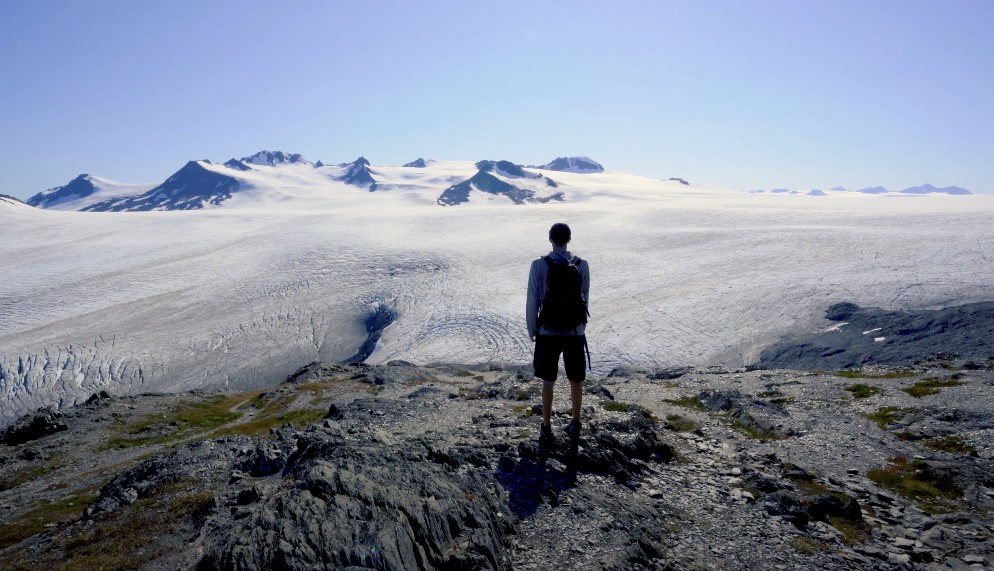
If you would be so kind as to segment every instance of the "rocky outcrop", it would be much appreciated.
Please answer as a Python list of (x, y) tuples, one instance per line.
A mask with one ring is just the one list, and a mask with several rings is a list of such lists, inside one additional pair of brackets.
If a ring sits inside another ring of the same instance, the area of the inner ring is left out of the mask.
[(732, 419), (742, 428), (757, 436), (776, 437), (782, 437), (789, 436), (791, 432), (773, 421), (775, 417), (788, 415), (786, 408), (771, 403), (765, 400), (744, 395), (737, 390), (725, 390), (723, 391), (705, 391), (697, 395), (696, 400), (707, 409), (714, 412), (720, 412)]
[(288, 153), (281, 151), (271, 151), (265, 150), (239, 160), (243, 163), (270, 166), (275, 166), (281, 164), (310, 164), (301, 154), (293, 153)]
[(506, 496), (484, 469), (473, 469), (471, 456), (449, 448), (443, 456), (434, 452), (442, 443), (427, 441), (401, 445), (350, 422), (326, 421), (299, 436), (296, 450), (282, 474), (283, 484), (260, 494), (241, 496), (232, 516), (225, 514), (211, 522), (207, 534), (212, 546), (196, 568), (201, 569), (253, 569), (318, 567), (388, 569), (502, 569), (501, 546), (514, 521), (504, 505)]
[(67, 430), (67, 425), (61, 420), (63, 415), (48, 408), (44, 408), (33, 414), (27, 415), (20, 418), (13, 424), (0, 431), (0, 443), (10, 445), (19, 445), (58, 432)]
[(890, 311), (877, 308), (862, 308), (854, 304), (846, 302), (832, 305), (826, 312), (826, 318), (838, 323), (827, 332), (788, 337), (761, 352), (759, 365), (771, 368), (811, 369), (827, 370), (877, 365), (912, 365), (940, 355), (980, 361), (994, 360), (994, 302), (979, 302), (937, 310), (918, 310)]
[(242, 160), (239, 160), (232, 158), (224, 163), (224, 166), (240, 171), (248, 171), (252, 169)]
[(370, 164), (368, 160), (363, 157), (360, 157), (352, 163), (347, 163), (340, 166), (348, 167), (346, 172), (338, 179), (345, 183), (356, 186), (365, 187), (371, 192), (376, 190), (377, 184), (371, 173)]

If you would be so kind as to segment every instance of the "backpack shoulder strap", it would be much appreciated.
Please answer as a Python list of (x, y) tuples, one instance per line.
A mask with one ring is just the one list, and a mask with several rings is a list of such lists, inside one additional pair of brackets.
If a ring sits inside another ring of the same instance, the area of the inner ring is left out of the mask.
[(552, 261), (550, 256), (544, 256), (543, 259), (546, 263), (550, 267), (554, 265), (554, 262)]

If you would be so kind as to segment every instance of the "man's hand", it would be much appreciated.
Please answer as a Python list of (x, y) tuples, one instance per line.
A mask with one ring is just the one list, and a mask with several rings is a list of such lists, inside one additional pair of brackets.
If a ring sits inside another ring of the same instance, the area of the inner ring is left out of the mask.
[(531, 335), (531, 340), (534, 344), (536, 341), (536, 335)]

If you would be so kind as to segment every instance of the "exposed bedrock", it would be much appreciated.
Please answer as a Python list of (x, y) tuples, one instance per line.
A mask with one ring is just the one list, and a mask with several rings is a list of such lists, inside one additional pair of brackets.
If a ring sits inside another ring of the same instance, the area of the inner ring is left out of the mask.
[(936, 310), (914, 310), (890, 311), (878, 308), (863, 308), (851, 303), (833, 304), (826, 312), (826, 318), (837, 323), (825, 331), (785, 338), (761, 352), (759, 365), (768, 368), (811, 369), (831, 370), (872, 365), (911, 365), (929, 358), (953, 357), (984, 362), (994, 360), (994, 302), (984, 301)]
[(397, 451), (382, 440), (350, 437), (347, 429), (330, 419), (317, 429), (301, 435), (297, 447), (282, 477), (288, 488), (250, 503), (235, 514), (236, 521), (215, 527), (212, 537), (217, 542), (200, 563), (198, 569), (255, 569), (276, 568), (299, 569), (328, 566), (335, 568), (359, 567), (381, 569), (453, 569), (498, 568), (500, 546), (511, 525), (511, 515), (502, 507), (500, 488), (482, 470), (460, 470), (434, 460), (430, 445), (410, 443)]
[[(149, 459), (113, 478), (87, 510), (86, 517), (99, 519), (146, 498), (161, 496), (166, 490), (195, 482), (213, 496), (196, 541), (201, 554), (194, 568), (201, 570), (351, 568), (376, 569), (511, 569), (508, 546), (523, 519), (531, 517), (542, 504), (556, 505), (568, 489), (584, 510), (626, 513), (620, 549), (604, 556), (604, 568), (641, 568), (662, 557), (665, 547), (658, 509), (629, 494), (620, 497), (606, 488), (580, 484), (577, 475), (592, 474), (612, 477), (610, 486), (638, 489), (640, 477), (674, 456), (648, 413), (643, 411), (592, 421), (581, 438), (540, 448), (535, 441), (511, 442), (495, 435), (494, 428), (506, 422), (487, 413), (475, 418), (472, 429), (408, 434), (390, 429), (396, 423), (434, 415), (436, 407), (420, 400), (436, 396), (414, 393), (404, 398), (365, 398), (331, 406), (325, 419), (301, 431), (286, 427), (274, 431), (267, 440), (232, 435), (190, 444)], [(380, 367), (317, 364), (305, 368), (290, 383), (308, 379), (308, 373), (346, 372), (408, 376), (419, 370), (403, 363)], [(513, 384), (517, 376), (509, 374), (505, 384)]]

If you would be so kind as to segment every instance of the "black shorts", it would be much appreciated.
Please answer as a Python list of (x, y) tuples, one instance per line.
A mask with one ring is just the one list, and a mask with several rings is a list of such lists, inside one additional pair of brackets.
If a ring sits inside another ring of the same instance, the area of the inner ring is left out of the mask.
[(563, 358), (567, 378), (572, 381), (584, 381), (586, 367), (584, 349), (585, 335), (537, 335), (533, 362), (534, 376), (549, 382), (554, 382), (558, 374), (558, 368), (560, 353)]

